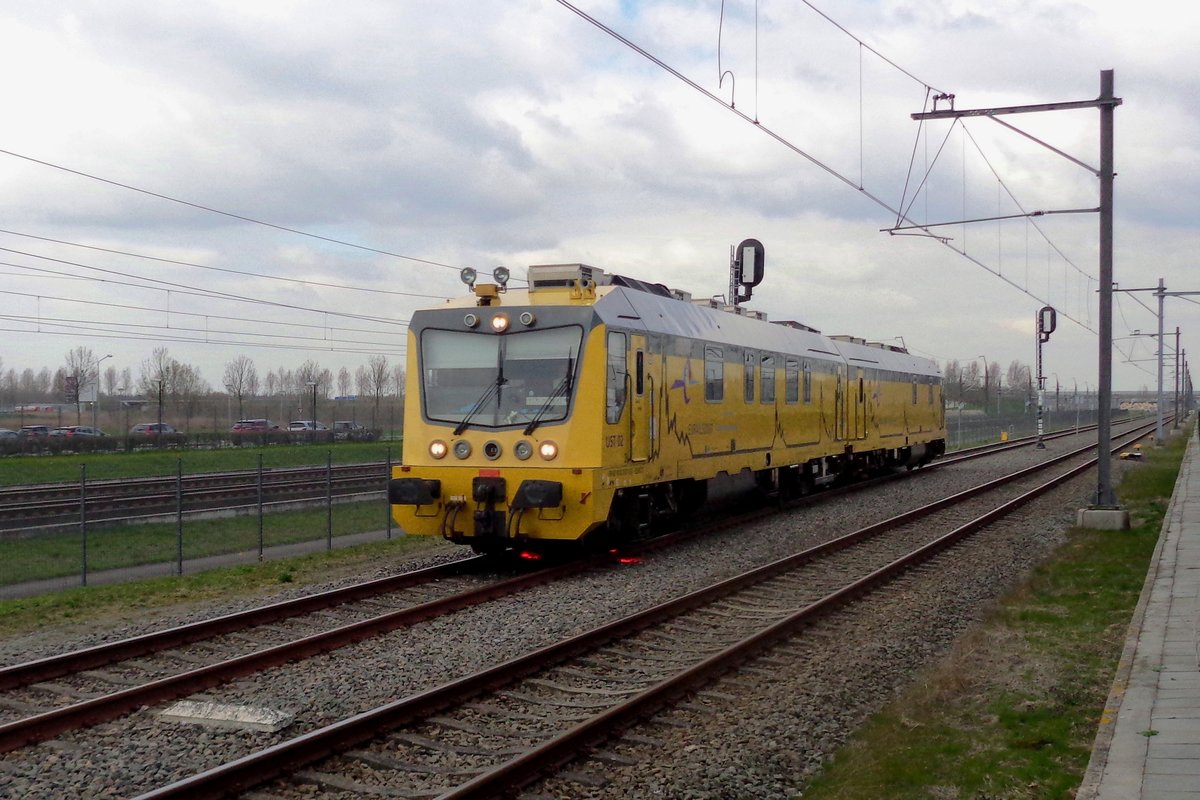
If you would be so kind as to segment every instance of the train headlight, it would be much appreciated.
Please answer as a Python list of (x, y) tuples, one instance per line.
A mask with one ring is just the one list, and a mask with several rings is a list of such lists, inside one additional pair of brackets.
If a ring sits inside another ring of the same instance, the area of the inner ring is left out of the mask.
[(453, 450), (456, 457), (460, 459), (465, 459), (469, 457), (472, 451), (472, 447), (468, 441), (460, 439), (454, 443)]
[(475, 269), (468, 267), (464, 267), (460, 272), (460, 280), (468, 286), (473, 286), (477, 279), (477, 273)]
[(514, 446), (514, 455), (520, 460), (527, 460), (533, 455), (533, 447), (528, 441), (520, 440)]
[(502, 265), (493, 270), (493, 278), (499, 286), (504, 287), (510, 279), (510, 270)]
[(441, 459), (445, 457), (448, 451), (448, 447), (445, 441), (439, 440), (433, 440), (429, 446), (429, 452), (432, 457), (436, 459)]
[(502, 448), (499, 442), (492, 440), (485, 443), (483, 447), (483, 452), (486, 458), (490, 460), (495, 460), (499, 458), (502, 452)]
[(468, 313), (464, 316), (463, 321), (464, 325), (469, 328), (474, 328), (478, 326), (479, 322), (479, 318), (477, 314), (473, 313)]
[(536, 321), (536, 316), (531, 312), (527, 311), (520, 314), (519, 319), (522, 324), (527, 327), (532, 327)]
[(558, 447), (556, 443), (547, 440), (540, 443), (538, 450), (540, 457), (547, 461), (553, 460), (558, 455)]
[(508, 329), (509, 325), (509, 317), (505, 314), (497, 314), (491, 318), (491, 326), (494, 332), (502, 333)]

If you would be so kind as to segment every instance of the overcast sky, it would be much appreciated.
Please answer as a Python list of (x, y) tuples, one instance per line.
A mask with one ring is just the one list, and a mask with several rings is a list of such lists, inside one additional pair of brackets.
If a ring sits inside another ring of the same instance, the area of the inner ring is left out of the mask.
[[(1101, 69), (1116, 70), (1115, 278), (1121, 287), (1200, 291), (1200, 10), (1180, 3), (1047, 0), (823, 0), (816, 11), (796, 0), (730, 0), (719, 2), (580, 0), (577, 6), (716, 97), (715, 101), (553, 0), (346, 2), (20, 2), (0, 0), (0, 64), (6, 77), (0, 143), (0, 355), (3, 370), (62, 366), (69, 349), (81, 344), (135, 372), (156, 345), (196, 367), (219, 389), (224, 364), (244, 352), (265, 370), (314, 360), (333, 371), (360, 366), (375, 352), (403, 359), (405, 323), (414, 309), (463, 292), (457, 269), (579, 262), (708, 296), (726, 293), (730, 245), (751, 236), (765, 243), (768, 273), (749, 306), (832, 333), (896, 342), (938, 360), (1035, 361), (1035, 313), (1046, 302), (1060, 309), (1059, 329), (1044, 349), (1049, 388), (1096, 386), (1098, 219), (1093, 212), (935, 228), (945, 239), (887, 234), (903, 207), (912, 225), (1098, 206), (1098, 181), (1086, 169), (987, 119), (915, 123), (936, 92), (953, 93), (958, 109), (1088, 100), (1099, 96)], [(1156, 330), (1152, 295), (1119, 294), (1114, 319), (1116, 388), (1154, 387), (1155, 339), (1128, 336)], [(1099, 113), (1091, 109), (1004, 118), (1092, 168), (1099, 165)], [(1200, 307), (1190, 299), (1167, 298), (1166, 328), (1182, 327), (1182, 348), (1200, 355)]]

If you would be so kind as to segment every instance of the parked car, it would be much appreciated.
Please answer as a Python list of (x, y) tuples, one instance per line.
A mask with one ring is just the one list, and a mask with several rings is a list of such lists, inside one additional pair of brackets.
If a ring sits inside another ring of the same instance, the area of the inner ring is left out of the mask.
[(234, 424), (231, 430), (231, 440), (236, 445), (246, 442), (263, 444), (273, 442), (286, 442), (289, 436), (288, 432), (280, 429), (280, 427), (268, 419), (258, 418), (260, 419), (246, 419), (240, 420)]
[(130, 428), (129, 433), (131, 435), (154, 436), (158, 434), (169, 434), (176, 433), (176, 429), (171, 425), (164, 423), (138, 423)]
[(307, 420), (294, 420), (289, 423), (287, 428), (291, 441), (298, 443), (319, 441), (326, 442), (332, 440), (332, 434), (326, 425), (319, 421)]
[(329, 430), (324, 424), (318, 421), (308, 420), (295, 420), (288, 423), (288, 430), (293, 432), (300, 431), (325, 431)]
[(21, 449), (22, 438), (20, 432), (9, 429), (0, 429), (0, 453), (14, 453)]
[(55, 428), (49, 432), (49, 436), (78, 437), (104, 437), (108, 435), (100, 429), (89, 426), (77, 426), (66, 426)]
[(24, 438), (35, 438), (48, 437), (51, 430), (50, 426), (44, 425), (29, 425), (21, 427), (19, 435)]
[(187, 441), (185, 434), (179, 432), (172, 425), (165, 423), (147, 422), (133, 425), (128, 432), (127, 441), (130, 447), (157, 446), (178, 447), (186, 445)]
[(279, 426), (268, 419), (245, 419), (236, 421), (231, 430), (235, 433), (251, 434), (252, 433), (263, 433), (275, 430), (279, 430)]
[(355, 421), (343, 421), (334, 421), (333, 426), (334, 438), (338, 440), (365, 441), (373, 441), (376, 437), (376, 432), (369, 429)]

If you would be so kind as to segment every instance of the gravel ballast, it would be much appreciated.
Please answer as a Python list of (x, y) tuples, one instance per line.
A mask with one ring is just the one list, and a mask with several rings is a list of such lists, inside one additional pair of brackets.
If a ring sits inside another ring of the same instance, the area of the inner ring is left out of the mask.
[[(17, 797), (132, 796), (301, 733), (497, 663), (868, 524), (1068, 450), (1068, 440), (1056, 440), (1044, 452), (1029, 448), (915, 475), (912, 479), (773, 517), (752, 527), (719, 533), (647, 556), (640, 563), (596, 571), (393, 633), (210, 690), (202, 698), (222, 703), (262, 706), (295, 715), (296, 723), (278, 734), (215, 729), (164, 721), (152, 708), (0, 758), (0, 795)], [(600, 797), (789, 797), (861, 720), (891, 697), (919, 669), (944, 652), (1005, 588), (1012, 586), (1059, 541), (1079, 505), (1086, 504), (1088, 478), (1080, 478), (1035, 503), (1016, 523), (1005, 523), (967, 558), (943, 557), (883, 610), (871, 606), (831, 635), (805, 637), (753, 671), (733, 675), (712, 688), (717, 694), (691, 702), (710, 705), (709, 712), (673, 711), (687, 725), (651, 724), (638, 734), (663, 743), (662, 749), (617, 743), (639, 763), (635, 766), (606, 765), (604, 787), (572, 785), (572, 793)], [(332, 585), (274, 593), (270, 597), (155, 614), (154, 620), (105, 630), (49, 629), (0, 644), (0, 659), (10, 663), (235, 610)], [(391, 568), (405, 570), (462, 555), (457, 549), (446, 549)], [(552, 782), (539, 790), (555, 795)]]

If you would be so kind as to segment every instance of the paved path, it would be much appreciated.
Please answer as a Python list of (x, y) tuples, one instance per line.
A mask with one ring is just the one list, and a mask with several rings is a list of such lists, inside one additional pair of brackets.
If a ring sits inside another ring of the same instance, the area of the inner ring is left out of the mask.
[(1200, 445), (1192, 435), (1163, 524), (1163, 528), (1129, 632), (1124, 651), (1094, 747), (1092, 758), (1076, 800), (1200, 800)]

